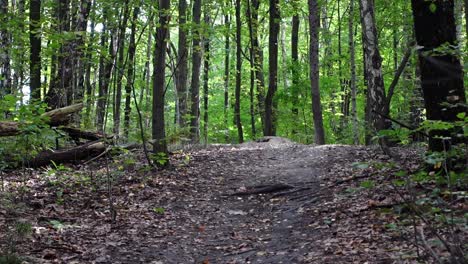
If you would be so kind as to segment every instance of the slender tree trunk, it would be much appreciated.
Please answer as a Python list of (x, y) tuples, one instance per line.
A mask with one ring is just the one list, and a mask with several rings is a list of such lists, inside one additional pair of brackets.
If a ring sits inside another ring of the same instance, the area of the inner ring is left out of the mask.
[(228, 141), (229, 137), (228, 113), (229, 103), (229, 84), (230, 52), (230, 28), (229, 15), (226, 10), (226, 14), (224, 16), (226, 30), (225, 39), (225, 44), (224, 77), (224, 112), (224, 123), (226, 131), (226, 141)]
[(362, 30), (362, 39), (364, 50), (364, 54), (367, 82), (367, 88), (368, 92), (366, 105), (369, 110), (369, 120), (365, 120), (370, 123), (372, 130), (366, 133), (372, 135), (379, 130), (385, 129), (386, 125), (382, 116), (377, 113), (384, 113), (385, 99), (385, 90), (381, 67), (382, 63), (382, 59), (379, 52), (377, 32), (375, 22), (373, 0), (360, 0), (360, 6)]
[(199, 120), (200, 116), (199, 101), (200, 79), (201, 57), (201, 34), (200, 30), (201, 8), (201, 0), (195, 0), (193, 6), (193, 23), (194, 27), (193, 34), (192, 74), (191, 79), (191, 87), (190, 91), (191, 95), (191, 104), (190, 137), (193, 143), (198, 143), (199, 139)]
[(179, 0), (178, 5), (179, 16), (178, 21), (179, 30), (178, 35), (178, 63), (176, 71), (176, 76), (175, 83), (177, 91), (178, 109), (176, 114), (177, 118), (177, 122), (181, 128), (186, 127), (187, 103), (187, 88), (188, 66), (187, 30), (187, 4), (186, 0)]
[(247, 0), (247, 4), (246, 13), (248, 21), (247, 20), (249, 31), (250, 45), (249, 49), (250, 69), (250, 88), (249, 92), (250, 96), (250, 107), (251, 127), (252, 137), (256, 139), (256, 126), (255, 117), (256, 113), (255, 108), (255, 98), (254, 100), (255, 94), (254, 90), (255, 86), (255, 64), (254, 60), (255, 55), (253, 41), (253, 33), (252, 16), (251, 11), (250, 2), (251, 1)]
[(280, 28), (279, 23), (280, 17), (279, 4), (279, 0), (270, 0), (269, 11), (269, 46), (269, 86), (267, 94), (265, 100), (265, 121), (264, 136), (276, 136), (276, 109), (274, 109), (274, 97), (277, 89), (278, 57), (278, 36)]
[(36, 100), (40, 100), (41, 96), (40, 87), (41, 89), (41, 35), (40, 26), (41, 4), (41, 0), (30, 0), (30, 22), (29, 26), (30, 50), (30, 62), (29, 66), (30, 70), (30, 89), (31, 99)]
[[(259, 23), (258, 16), (260, 4), (259, 0), (252, 0), (251, 11), (251, 20), (252, 32), (251, 42), (253, 47), (254, 55), (254, 65), (255, 75), (257, 83), (257, 95), (258, 107), (263, 129), (264, 131), (265, 125), (265, 85), (263, 67), (263, 51), (260, 45), (258, 27), (259, 29)], [(247, 6), (250, 7), (250, 5)]]
[(6, 27), (8, 19), (8, 15), (9, 16), (13, 14), (9, 14), (8, 7), (8, 0), (0, 0), (0, 15), (2, 18), (2, 28), (0, 31), (0, 48), (1, 52), (0, 57), (0, 74), (1, 72), (0, 79), (0, 99), (3, 95), (12, 93), (12, 85), (11, 70), (10, 59), (11, 39), (11, 35), (9, 31)]
[(166, 54), (167, 48), (167, 41), (166, 39), (169, 32), (168, 26), (170, 18), (169, 14), (170, 4), (170, 0), (159, 0), (159, 26), (157, 29), (154, 56), (154, 71), (153, 84), (152, 125), (153, 151), (155, 154), (160, 153), (168, 154), (165, 131), (164, 106), (165, 82)]
[(357, 114), (357, 110), (356, 99), (357, 95), (356, 78), (356, 63), (355, 54), (354, 31), (354, 8), (355, 4), (354, 0), (350, 0), (349, 7), (348, 35), (349, 41), (350, 65), (350, 71), (351, 75), (350, 79), (351, 93), (351, 112), (352, 116), (353, 136), (353, 140), (355, 145), (359, 145), (359, 135)]
[(244, 140), (243, 135), (243, 130), (241, 121), (240, 108), (240, 103), (241, 81), (241, 75), (242, 67), (241, 54), (242, 50), (241, 43), (241, 13), (240, 15), (241, 9), (241, 0), (236, 0), (235, 10), (236, 16), (236, 79), (235, 96), (234, 117), (238, 133), (238, 139), (239, 143), (243, 143)]
[[(203, 100), (204, 114), (203, 118), (204, 122), (204, 127), (203, 132), (205, 145), (208, 143), (208, 120), (209, 116), (208, 113), (209, 107), (208, 109), (209, 91), (209, 81), (210, 59), (210, 35), (204, 37), (204, 56), (203, 79), (203, 96), (204, 96)], [(210, 9), (205, 10), (204, 21), (207, 28), (210, 24), (210, 14), (209, 16)]]
[(139, 6), (135, 6), (133, 10), (131, 29), (129, 46), (128, 51), (128, 57), (127, 80), (125, 88), (125, 102), (124, 125), (124, 136), (127, 141), (129, 137), (130, 121), (131, 107), (132, 89), (134, 82), (135, 78), (134, 73), (135, 62), (136, 42), (135, 38), (139, 12), (140, 10)]
[[(295, 13), (292, 18), (291, 46), (291, 53), (292, 65), (291, 69), (292, 73), (292, 84), (293, 84), (291, 89), (292, 105), (293, 122), (292, 135), (297, 134), (298, 130), (297, 129), (298, 124), (299, 116), (298, 117), (299, 111), (298, 107), (299, 101), (299, 77), (300, 79), (299, 66), (298, 46), (299, 38), (299, 24), (300, 26), (299, 14)], [(296, 7), (294, 12), (298, 12), (297, 7)]]
[(125, 66), (125, 41), (126, 35), (127, 25), (130, 9), (128, 0), (126, 0), (124, 6), (122, 10), (122, 19), (120, 22), (118, 39), (117, 40), (118, 60), (116, 66), (116, 80), (117, 84), (115, 89), (113, 110), (113, 132), (117, 140), (119, 138), (120, 130), (121, 111), (122, 91), (122, 81), (124, 73)]
[(106, 110), (108, 102), (109, 87), (114, 64), (115, 55), (114, 44), (114, 34), (116, 30), (112, 25), (110, 29), (107, 29), (109, 22), (108, 15), (109, 17), (109, 11), (105, 9), (104, 14), (106, 20), (104, 24), (102, 32), (104, 33), (108, 30), (109, 34), (110, 38), (108, 38), (106, 34), (101, 34), (101, 46), (104, 47), (108, 44), (108, 55), (104, 54), (100, 55), (99, 70), (99, 84), (98, 97), (96, 109), (96, 127), (99, 132), (103, 132), (105, 126), (104, 122)]
[(87, 45), (85, 59), (84, 63), (85, 71), (84, 83), (86, 95), (86, 106), (85, 119), (84, 123), (86, 128), (91, 127), (91, 115), (92, 109), (94, 105), (94, 87), (91, 81), (91, 69), (94, 64), (91, 60), (92, 58), (92, 51), (94, 47), (95, 37), (96, 33), (95, 27), (96, 13), (94, 10), (96, 7), (96, 0), (93, 0), (91, 10), (93, 10), (91, 14), (90, 23), (90, 34), (89, 41)]
[[(465, 91), (463, 84), (463, 73), (460, 61), (456, 55), (456, 27), (454, 17), (454, 5), (453, 1), (436, 0), (429, 2), (421, 0), (412, 0), (412, 5), (417, 45), (422, 47), (419, 51), (419, 64), (421, 72), (421, 79), (427, 119), (432, 120), (440, 120), (450, 122), (458, 120), (457, 115), (462, 112), (467, 113)], [(452, 136), (453, 143), (456, 144), (460, 140), (454, 135), (450, 135), (450, 131), (444, 131), (434, 130), (430, 132), (429, 149), (433, 151), (441, 151), (446, 150), (450, 147), (439, 138), (443, 137)], [(443, 45), (445, 52), (434, 52)], [(426, 28), (431, 28), (430, 32)], [(453, 49), (448, 52), (447, 49)]]
[(85, 40), (90, 12), (93, 5), (90, 0), (81, 0), (79, 10), (77, 14), (76, 20), (76, 24), (74, 28), (75, 32), (81, 32), (76, 38), (74, 45), (75, 55), (72, 59), (74, 60), (76, 80), (76, 85), (73, 85), (77, 88), (74, 91), (73, 97), (74, 101), (82, 101), (83, 97), (84, 97), (85, 77), (86, 66), (88, 57), (85, 53), (86, 50), (85, 45)]
[(308, 0), (309, 12), (309, 24), (310, 44), (310, 79), (311, 83), (312, 105), (312, 110), (314, 123), (315, 133), (315, 143), (320, 145), (325, 143), (325, 134), (323, 126), (323, 122), (321, 102), (320, 96), (319, 81), (319, 49), (319, 35), (320, 13), (318, 4), (317, 0)]

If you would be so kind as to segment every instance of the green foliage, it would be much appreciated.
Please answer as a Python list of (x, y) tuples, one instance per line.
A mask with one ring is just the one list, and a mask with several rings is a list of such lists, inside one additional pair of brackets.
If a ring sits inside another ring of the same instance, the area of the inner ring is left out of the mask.
[(155, 153), (151, 154), (151, 158), (154, 163), (158, 166), (164, 166), (168, 164), (169, 160), (169, 158), (167, 154), (162, 152), (157, 152), (159, 153)]
[(11, 95), (5, 95), (0, 101), (0, 112), (7, 113), (8, 118), (0, 121), (13, 121), (18, 122), (21, 133), (13, 138), (0, 138), (0, 156), (6, 157), (0, 160), (0, 168), (15, 167), (25, 160), (27, 160), (34, 156), (39, 152), (45, 149), (55, 141), (55, 132), (46, 125), (47, 117), (42, 115), (46, 109), (46, 105), (42, 103), (19, 104), (19, 98)]

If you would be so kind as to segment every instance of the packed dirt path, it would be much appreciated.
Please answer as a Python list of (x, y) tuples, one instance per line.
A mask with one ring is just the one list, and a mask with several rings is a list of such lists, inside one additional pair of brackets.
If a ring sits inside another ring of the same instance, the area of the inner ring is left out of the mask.
[[(51, 197), (37, 195), (29, 200), (27, 213), (34, 215), (35, 231), (32, 242), (24, 242), (24, 252), (31, 263), (149, 263), (157, 264), (194, 263), (397, 263), (402, 252), (410, 251), (400, 234), (385, 232), (384, 227), (386, 217), (374, 213), (368, 196), (353, 192), (360, 183), (350, 184), (350, 182), (374, 175), (371, 171), (356, 171), (352, 165), (373, 159), (386, 159), (379, 151), (363, 147), (339, 146), (308, 146), (296, 144), (281, 138), (267, 138), (259, 142), (252, 142), (236, 146), (221, 145), (175, 154), (168, 169), (156, 172), (127, 169), (117, 177), (117, 182), (112, 185), (112, 205), (115, 210), (115, 222), (110, 221), (108, 185), (104, 184), (96, 191), (71, 190), (60, 204), (50, 202)], [(387, 198), (384, 189), (375, 200), (385, 202)], [(105, 172), (106, 167), (94, 168), (96, 176)], [(52, 220), (62, 223), (61, 228), (51, 227)]]

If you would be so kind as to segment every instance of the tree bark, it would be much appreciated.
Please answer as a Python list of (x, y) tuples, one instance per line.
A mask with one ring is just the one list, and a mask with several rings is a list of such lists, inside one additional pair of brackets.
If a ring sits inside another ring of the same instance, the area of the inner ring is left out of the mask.
[(249, 92), (250, 98), (250, 116), (252, 136), (254, 138), (256, 138), (256, 127), (255, 116), (256, 114), (254, 100), (255, 94), (254, 90), (255, 86), (255, 58), (254, 60), (255, 55), (253, 41), (253, 33), (252, 16), (251, 11), (250, 2), (251, 1), (247, 0), (247, 4), (246, 13), (248, 21), (247, 20), (248, 25), (250, 42), (249, 51), (250, 73), (250, 88)]
[(225, 137), (227, 142), (229, 139), (229, 130), (228, 119), (229, 97), (229, 80), (230, 70), (229, 72), (230, 66), (230, 27), (229, 14), (226, 10), (226, 14), (224, 16), (224, 21), (226, 29), (225, 38), (225, 46), (224, 69), (224, 109), (224, 123), (226, 132), (226, 136)]
[(323, 126), (323, 122), (321, 102), (320, 96), (319, 81), (319, 49), (319, 35), (320, 13), (318, 4), (317, 0), (308, 0), (309, 12), (309, 17), (310, 51), (310, 79), (311, 83), (312, 105), (312, 110), (314, 123), (315, 133), (315, 143), (320, 145), (325, 143), (325, 134)]
[(31, 99), (36, 100), (40, 100), (41, 96), (41, 90), (40, 92), (41, 84), (41, 30), (40, 22), (41, 6), (41, 0), (30, 0), (30, 11), (29, 16), (30, 22), (29, 26), (30, 52), (30, 60), (29, 64), (30, 74), (30, 89)]
[(166, 57), (167, 45), (168, 27), (170, 18), (169, 8), (170, 10), (170, 0), (159, 0), (159, 27), (157, 28), (154, 58), (154, 72), (153, 83), (152, 126), (153, 152), (156, 154), (161, 153), (168, 154), (165, 131), (164, 112), (165, 80)]
[[(203, 118), (204, 122), (204, 127), (203, 132), (205, 145), (208, 143), (208, 119), (209, 117), (208, 112), (209, 106), (208, 108), (209, 92), (209, 81), (210, 59), (210, 37), (208, 33), (204, 39), (204, 56), (203, 79), (203, 102), (204, 114)], [(209, 9), (206, 9), (204, 17), (205, 27), (209, 27), (211, 19), (210, 21)]]
[[(70, 116), (78, 112), (83, 108), (83, 104), (77, 104), (69, 106), (63, 108), (55, 109), (51, 111), (45, 113), (40, 116), (46, 119), (45, 123), (51, 126), (56, 126), (65, 125), (70, 122)], [(0, 121), (0, 137), (7, 136), (12, 136), (21, 133), (20, 127), (20, 123), (11, 121)]]
[(177, 121), (180, 127), (182, 128), (186, 126), (187, 104), (187, 88), (188, 66), (188, 58), (187, 35), (187, 4), (186, 0), (179, 0), (178, 7), (179, 14), (178, 23), (179, 28), (178, 35), (178, 56), (175, 83), (177, 91), (178, 108), (177, 117)]
[(380, 130), (385, 129), (386, 126), (383, 117), (376, 113), (383, 113), (385, 105), (385, 91), (381, 68), (382, 60), (379, 50), (377, 32), (375, 22), (373, 0), (360, 0), (360, 8), (362, 29), (362, 33), (366, 74), (367, 80), (367, 107), (369, 110), (369, 120), (365, 120), (371, 125), (372, 130), (367, 133), (371, 135)]
[(125, 69), (125, 56), (125, 41), (126, 35), (127, 25), (130, 9), (128, 0), (126, 0), (123, 8), (121, 16), (122, 20), (120, 22), (117, 43), (118, 57), (116, 67), (116, 84), (114, 97), (113, 114), (113, 132), (118, 140), (120, 131), (121, 110), (122, 92), (122, 80), (124, 75)]
[(259, 29), (259, 23), (258, 16), (260, 4), (260, 0), (252, 0), (251, 18), (252, 30), (252, 37), (251, 41), (254, 53), (254, 67), (255, 73), (257, 93), (258, 108), (262, 124), (262, 128), (266, 127), (265, 126), (265, 84), (263, 68), (263, 51), (260, 45), (258, 27)]
[(349, 7), (348, 33), (349, 42), (350, 64), (350, 72), (351, 78), (350, 76), (351, 96), (351, 109), (353, 132), (353, 140), (355, 145), (359, 145), (359, 136), (358, 123), (357, 110), (356, 99), (357, 95), (356, 78), (356, 64), (355, 53), (354, 30), (354, 8), (355, 4), (354, 0), (350, 0)]
[[(70, 104), (72, 100), (73, 91), (72, 76), (73, 78), (72, 59), (72, 53), (73, 53), (71, 40), (64, 38), (66, 39), (61, 40), (59, 51), (57, 55), (58, 66), (56, 74), (51, 81), (51, 86), (46, 97), (46, 102), (51, 109), (63, 107)], [(61, 34), (69, 34), (71, 26), (70, 13), (70, 0), (59, 0), (58, 3), (57, 17), (58, 23), (58, 32)]]
[[(299, 24), (300, 26), (299, 14), (295, 13), (292, 18), (291, 43), (291, 55), (292, 65), (291, 69), (292, 77), (292, 84), (291, 91), (292, 107), (293, 123), (292, 134), (294, 135), (298, 133), (297, 127), (298, 125), (299, 115), (298, 103), (299, 105), (299, 81), (300, 77), (299, 68), (300, 67), (299, 62), (299, 54), (298, 50), (299, 36)], [(296, 13), (298, 11), (296, 5), (294, 8)]]
[[(102, 32), (109, 31), (110, 39), (108, 39), (107, 34), (101, 34), (101, 47), (108, 45), (108, 55), (105, 54), (101, 54), (99, 64), (99, 82), (98, 97), (96, 109), (96, 127), (99, 132), (103, 132), (105, 127), (105, 116), (108, 100), (108, 93), (110, 81), (111, 76), (114, 64), (115, 53), (114, 46), (114, 36), (115, 30), (112, 25), (110, 25), (109, 14), (109, 10), (105, 8), (104, 12), (104, 16), (106, 20), (103, 24), (103, 28)], [(109, 25), (111, 29), (108, 29)]]
[(12, 93), (12, 83), (11, 72), (10, 57), (11, 39), (11, 35), (7, 27), (8, 17), (13, 14), (9, 14), (8, 7), (8, 0), (0, 0), (0, 14), (2, 18), (2, 28), (0, 31), (0, 48), (1, 52), (0, 57), (0, 74), (1, 72), (0, 79), (0, 99), (3, 95)]
[(135, 62), (136, 42), (135, 38), (139, 12), (140, 10), (139, 6), (135, 6), (133, 10), (131, 29), (130, 37), (130, 41), (128, 51), (128, 57), (127, 80), (125, 88), (125, 101), (124, 124), (124, 137), (127, 141), (129, 137), (130, 122), (131, 106), (131, 98), (132, 88), (134, 83), (135, 77), (134, 70)]
[(200, 30), (201, 10), (201, 0), (195, 0), (193, 6), (193, 41), (192, 64), (191, 89), (190, 90), (191, 96), (190, 131), (190, 138), (193, 143), (199, 143), (199, 126), (200, 110), (199, 106), (200, 84), (201, 53), (201, 34)]
[(269, 85), (267, 94), (265, 100), (265, 119), (264, 136), (276, 136), (276, 109), (274, 109), (274, 98), (277, 88), (278, 62), (278, 36), (280, 28), (279, 22), (280, 18), (279, 4), (279, 0), (269, 0), (269, 39), (268, 43), (269, 49)]
[(238, 135), (238, 139), (239, 143), (243, 143), (244, 140), (243, 135), (243, 129), (241, 121), (240, 108), (241, 79), (242, 64), (241, 57), (242, 50), (241, 43), (241, 19), (240, 15), (241, 9), (241, 0), (236, 0), (235, 4), (236, 26), (236, 77), (235, 96), (234, 117), (237, 129)]
[[(436, 0), (434, 1), (412, 0), (412, 6), (414, 21), (415, 32), (417, 45), (422, 48), (418, 50), (419, 64), (421, 72), (421, 79), (427, 119), (432, 120), (440, 120), (450, 122), (458, 120), (457, 114), (462, 112), (467, 113), (465, 93), (463, 82), (463, 73), (460, 61), (456, 55), (456, 28), (454, 14), (454, 5), (453, 1)], [(439, 137), (444, 137), (451, 136), (455, 145), (459, 140), (449, 131), (444, 131), (434, 130), (430, 132), (429, 147), (430, 151), (442, 151), (450, 148)]]

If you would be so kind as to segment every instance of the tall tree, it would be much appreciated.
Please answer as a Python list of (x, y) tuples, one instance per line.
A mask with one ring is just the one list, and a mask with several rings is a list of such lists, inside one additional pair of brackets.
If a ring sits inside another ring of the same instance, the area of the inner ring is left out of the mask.
[[(208, 117), (209, 119), (208, 111), (209, 105), (208, 107), (209, 93), (209, 82), (210, 60), (210, 34), (209, 32), (205, 34), (203, 43), (204, 47), (204, 56), (203, 61), (204, 59), (203, 74), (203, 99), (204, 117), (203, 115), (204, 125), (203, 132), (205, 145), (208, 143)], [(205, 11), (204, 18), (205, 28), (209, 28), (211, 21), (209, 4)]]
[(156, 40), (154, 54), (154, 66), (153, 89), (152, 112), (152, 127), (153, 149), (153, 153), (161, 153), (168, 154), (165, 130), (164, 112), (165, 82), (165, 75), (166, 61), (168, 29), (170, 17), (170, 0), (159, 0), (159, 26), (156, 33)]
[(122, 94), (122, 85), (124, 73), (125, 66), (125, 60), (126, 56), (125, 51), (125, 41), (127, 28), (127, 24), (130, 11), (129, 0), (126, 0), (122, 8), (121, 15), (122, 19), (119, 22), (119, 26), (117, 42), (117, 46), (118, 54), (116, 66), (116, 85), (114, 88), (114, 94), (113, 117), (113, 132), (118, 139), (120, 131), (121, 108)]
[(201, 10), (202, 0), (194, 0), (193, 9), (193, 40), (192, 63), (192, 71), (190, 92), (191, 96), (190, 129), (190, 139), (194, 142), (199, 142), (199, 120), (200, 112), (199, 105), (200, 83), (201, 56), (202, 47), (201, 46), (201, 27), (200, 23), (201, 17)]
[(175, 83), (177, 91), (177, 106), (178, 112), (176, 113), (177, 117), (177, 121), (180, 127), (184, 127), (186, 122), (185, 118), (187, 113), (187, 87), (188, 65), (188, 58), (187, 35), (187, 4), (186, 0), (179, 0), (178, 5), (178, 13), (179, 11), (178, 24), (179, 29), (178, 32), (178, 58), (177, 63), (178, 63), (175, 76)]
[(236, 26), (236, 77), (235, 96), (234, 117), (238, 133), (238, 140), (240, 144), (244, 141), (242, 123), (241, 124), (240, 104), (241, 82), (241, 78), (242, 62), (241, 57), (242, 49), (241, 44), (242, 46), (241, 39), (241, 18), (240, 14), (241, 10), (241, 4), (240, 0), (236, 0), (235, 4)]
[(8, 9), (8, 0), (0, 0), (0, 17), (2, 23), (0, 33), (0, 99), (2, 95), (11, 93), (12, 84), (11, 73), (10, 57), (11, 35), (8, 28), (8, 16), (10, 15)]
[(267, 94), (265, 100), (265, 117), (264, 136), (276, 136), (276, 109), (274, 109), (274, 105), (275, 95), (277, 88), (278, 62), (278, 37), (280, 29), (280, 19), (279, 0), (269, 0), (269, 39), (268, 43), (269, 57), (269, 85)]
[(321, 102), (320, 96), (319, 81), (319, 36), (320, 14), (318, 2), (317, 0), (308, 0), (309, 14), (309, 30), (310, 40), (309, 44), (310, 61), (310, 79), (311, 83), (312, 105), (312, 110), (314, 123), (315, 133), (315, 144), (325, 144), (325, 134), (323, 126), (323, 122)]
[(40, 24), (41, 8), (41, 0), (30, 0), (30, 14), (29, 12), (30, 20), (29, 28), (30, 50), (30, 62), (29, 66), (30, 72), (30, 86), (31, 98), (36, 100), (40, 100), (41, 96), (40, 87), (41, 89), (41, 28)]
[[(457, 114), (462, 112), (467, 113), (465, 91), (463, 84), (463, 73), (459, 58), (456, 55), (456, 28), (454, 14), (454, 5), (453, 1), (436, 0), (432, 1), (416, 0), (412, 0), (412, 7), (416, 40), (419, 47), (418, 54), (422, 85), (427, 119), (432, 120), (440, 120), (450, 122), (458, 120)], [(445, 137), (450, 135), (448, 131), (442, 131), (432, 130), (429, 142), (429, 149), (433, 151), (441, 151), (449, 148), (447, 144), (446, 146), (440, 136)], [(456, 137), (452, 137), (456, 143)]]
[(135, 77), (135, 64), (136, 42), (136, 29), (138, 21), (138, 17), (140, 12), (139, 6), (135, 5), (133, 10), (131, 26), (130, 39), (128, 50), (128, 57), (127, 80), (125, 88), (125, 102), (124, 125), (124, 136), (128, 141), (129, 135), (130, 122), (131, 106), (131, 95)]
[(349, 0), (348, 35), (349, 43), (350, 65), (350, 72), (351, 102), (351, 109), (353, 132), (353, 140), (355, 145), (359, 144), (358, 120), (357, 119), (357, 108), (356, 99), (357, 95), (356, 78), (356, 64), (355, 53), (354, 30), (354, 8), (355, 4), (354, 0)]
[[(225, 7), (224, 21), (225, 29), (225, 33), (224, 66), (224, 107), (223, 106), (224, 114), (224, 121), (225, 131), (229, 131), (228, 119), (229, 97), (229, 92), (230, 58), (230, 22), (228, 9), (229, 8)], [(226, 142), (229, 138), (229, 132), (226, 132)]]
[(100, 43), (101, 47), (104, 47), (108, 46), (108, 54), (103, 53), (100, 55), (99, 62), (99, 71), (98, 92), (98, 96), (96, 108), (96, 127), (99, 132), (103, 132), (105, 128), (105, 115), (107, 107), (109, 92), (109, 86), (114, 65), (114, 61), (116, 54), (114, 47), (115, 38), (114, 34), (116, 30), (110, 18), (111, 14), (111, 11), (109, 7), (104, 7), (103, 14), (105, 20), (103, 24), (103, 30), (102, 28)]
[(362, 34), (362, 40), (364, 51), (364, 56), (365, 72), (367, 83), (367, 115), (368, 119), (366, 120), (373, 131), (368, 131), (369, 136), (375, 132), (385, 128), (384, 118), (380, 115), (384, 112), (385, 102), (385, 91), (381, 65), (382, 65), (382, 58), (379, 51), (377, 30), (376, 27), (374, 12), (374, 5), (372, 0), (360, 0), (360, 10)]
[(256, 139), (256, 128), (255, 107), (255, 94), (254, 90), (255, 86), (255, 64), (254, 59), (255, 55), (253, 41), (253, 29), (250, 2), (251, 1), (247, 0), (247, 4), (246, 13), (248, 20), (247, 22), (248, 24), (250, 42), (249, 51), (250, 73), (250, 88), (249, 92), (250, 98), (250, 111), (251, 125), (252, 137)]
[[(73, 75), (72, 62), (72, 44), (70, 39), (64, 38), (60, 42), (59, 52), (57, 54), (57, 72), (51, 81), (51, 85), (46, 97), (46, 101), (49, 107), (53, 109), (62, 107), (70, 104), (72, 99), (73, 91), (72, 79)], [(65, 35), (69, 34), (71, 27), (71, 19), (70, 0), (59, 0), (56, 12), (59, 33)]]
[(263, 67), (263, 51), (260, 46), (259, 35), (259, 23), (258, 16), (260, 5), (260, 0), (252, 0), (251, 4), (247, 0), (247, 7), (252, 15), (248, 16), (249, 20), (249, 27), (251, 27), (251, 43), (254, 54), (253, 58), (254, 62), (254, 69), (255, 73), (257, 94), (258, 108), (262, 124), (262, 128), (266, 127), (265, 126), (265, 85)]
[(292, 87), (291, 91), (292, 103), (292, 108), (293, 120), (294, 124), (292, 129), (292, 133), (295, 134), (297, 133), (298, 118), (299, 111), (298, 107), (299, 101), (299, 80), (300, 76), (299, 69), (299, 27), (300, 23), (298, 6), (299, 4), (297, 0), (292, 1), (293, 7), (293, 11), (294, 13), (292, 18), (291, 41), (291, 56), (292, 64), (291, 68), (292, 76)]

